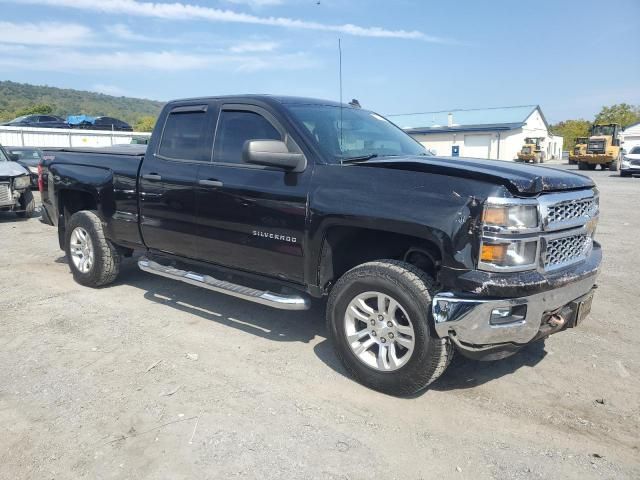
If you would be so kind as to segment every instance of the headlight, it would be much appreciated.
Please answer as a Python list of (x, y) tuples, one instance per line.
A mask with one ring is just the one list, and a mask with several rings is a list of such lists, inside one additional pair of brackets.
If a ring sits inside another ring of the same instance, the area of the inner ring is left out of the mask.
[(15, 177), (13, 185), (15, 189), (21, 189), (26, 188), (30, 186), (30, 177), (26, 175)]
[[(482, 239), (480, 247), (478, 267), (483, 270), (492, 271), (518, 271), (531, 270), (537, 268), (539, 240), (538, 236), (541, 226), (538, 201), (533, 199), (516, 199), (492, 197), (486, 201), (482, 216)], [(522, 234), (536, 234), (522, 239)]]
[(508, 240), (496, 239), (495, 241), (491, 240), (484, 240), (481, 247), (480, 262), (491, 269), (496, 269), (507, 268), (511, 270), (534, 268), (536, 264), (538, 251), (538, 241), (529, 239), (525, 240)]
[(488, 203), (485, 207), (483, 214), (483, 222), (484, 226), (492, 228), (513, 230), (536, 229), (539, 224), (537, 204), (513, 205), (501, 205)]
[(38, 174), (38, 169), (37, 167), (29, 166), (28, 169), (32, 174)]
[(630, 168), (630, 161), (625, 157), (623, 157), (621, 163), (621, 167), (626, 168)]

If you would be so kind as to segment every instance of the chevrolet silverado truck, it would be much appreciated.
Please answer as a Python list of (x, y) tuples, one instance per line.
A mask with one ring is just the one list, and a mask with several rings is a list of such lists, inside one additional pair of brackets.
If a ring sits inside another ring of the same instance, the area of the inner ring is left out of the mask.
[(602, 251), (594, 239), (599, 209), (598, 191), (590, 179), (570, 172), (509, 162), (432, 156), (418, 143), (378, 113), (329, 101), (271, 96), (240, 96), (189, 99), (169, 102), (162, 111), (148, 146), (131, 148), (48, 150), (45, 154), (39, 180), (44, 208), (43, 221), (57, 227), (58, 238), (77, 283), (98, 288), (116, 280), (122, 258), (134, 255), (143, 271), (283, 310), (307, 310), (312, 299), (326, 298), (327, 333), (340, 360), (355, 379), (373, 389), (396, 395), (412, 394), (428, 386), (445, 371), (455, 351), (475, 359), (501, 359), (534, 341), (579, 324), (589, 313)]

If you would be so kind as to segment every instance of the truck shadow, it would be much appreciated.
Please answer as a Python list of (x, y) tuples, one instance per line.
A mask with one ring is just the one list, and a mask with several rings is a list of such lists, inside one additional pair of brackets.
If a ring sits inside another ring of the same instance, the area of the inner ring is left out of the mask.
[(215, 322), (263, 338), (280, 342), (298, 342), (309, 343), (318, 335), (324, 336), (324, 301), (314, 301), (310, 310), (304, 311), (282, 311), (259, 305), (207, 290), (149, 274), (139, 270), (134, 261), (128, 260), (122, 266), (121, 280), (116, 282), (136, 287), (144, 291), (145, 299), (206, 320)]
[(456, 390), (472, 388), (513, 373), (523, 367), (533, 367), (543, 360), (547, 354), (544, 340), (540, 340), (524, 347), (512, 356), (505, 359), (494, 361), (477, 361), (466, 358), (458, 353), (442, 377), (432, 385), (429, 389), (440, 391)]
[[(484, 362), (468, 359), (459, 354), (455, 355), (451, 364), (440, 378), (426, 389), (415, 394), (403, 398), (419, 398), (430, 390), (442, 391), (459, 390), (471, 388), (484, 384), (510, 374), (523, 367), (533, 367), (546, 356), (544, 341), (538, 341), (527, 346), (509, 358), (501, 360)], [(329, 341), (325, 340), (314, 347), (314, 351), (317, 357), (336, 372), (346, 377), (350, 377), (335, 355)]]
[[(167, 279), (148, 274), (138, 270), (135, 260), (127, 259), (122, 266), (122, 274), (117, 284), (124, 284), (136, 287), (143, 291), (145, 299), (174, 309), (204, 320), (210, 321), (270, 340), (280, 342), (298, 342), (309, 343), (318, 337), (322, 338), (314, 347), (314, 352), (318, 359), (337, 373), (350, 379), (349, 375), (336, 356), (327, 337), (324, 319), (325, 301), (313, 301), (311, 310), (298, 312), (277, 310)], [(474, 361), (457, 354), (449, 367), (442, 377), (429, 387), (430, 390), (446, 391), (472, 388), (510, 374), (523, 367), (532, 367), (541, 361), (546, 355), (544, 341), (539, 341), (525, 347), (511, 357), (499, 361), (485, 362)], [(407, 398), (417, 398), (429, 390), (425, 390)]]

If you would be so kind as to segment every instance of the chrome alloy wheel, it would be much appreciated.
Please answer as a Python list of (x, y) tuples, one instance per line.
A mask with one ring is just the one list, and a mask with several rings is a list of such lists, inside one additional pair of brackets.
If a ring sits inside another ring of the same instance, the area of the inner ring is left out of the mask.
[(380, 371), (387, 372), (396, 370), (406, 364), (414, 351), (415, 341), (415, 332), (410, 319), (404, 308), (394, 299), (386, 294), (379, 292), (371, 291), (359, 294), (349, 304), (345, 313), (344, 324), (347, 341), (356, 357), (368, 366)]
[(94, 263), (94, 248), (90, 237), (87, 231), (81, 227), (76, 227), (72, 232), (70, 238), (70, 250), (71, 258), (77, 270), (83, 273), (88, 273), (91, 269)]

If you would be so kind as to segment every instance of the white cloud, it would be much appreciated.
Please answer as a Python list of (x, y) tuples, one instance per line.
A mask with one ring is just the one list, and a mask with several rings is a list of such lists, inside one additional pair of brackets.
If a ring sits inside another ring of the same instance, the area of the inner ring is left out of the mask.
[(258, 8), (270, 6), (280, 5), (284, 3), (283, 0), (225, 0), (226, 2), (236, 4), (242, 4), (247, 5), (253, 8)]
[(228, 50), (234, 53), (267, 52), (271, 52), (275, 50), (280, 45), (276, 42), (264, 41), (248, 41), (246, 42), (242, 42), (234, 45)]
[(174, 51), (151, 52), (147, 51), (121, 51), (102, 53), (91, 53), (71, 50), (38, 48), (39, 49), (22, 49), (14, 54), (9, 50), (0, 56), (0, 67), (15, 68), (24, 70), (77, 72), (82, 71), (125, 71), (148, 70), (165, 71), (204, 70), (224, 70), (252, 72), (269, 69), (288, 70), (298, 70), (316, 67), (318, 62), (302, 53), (277, 55), (271, 54), (258, 57), (249, 55), (226, 53), (197, 54)]
[(134, 32), (126, 25), (122, 24), (114, 24), (106, 27), (107, 32), (119, 39), (133, 41), (148, 41), (152, 40), (151, 38)]
[(421, 31), (393, 30), (377, 27), (367, 27), (351, 24), (335, 25), (286, 17), (260, 16), (229, 10), (182, 3), (163, 3), (129, 0), (2, 0), (0, 1), (13, 3), (43, 5), (55, 7), (63, 7), (110, 14), (142, 16), (172, 20), (199, 20), (215, 22), (241, 23), (331, 32), (359, 36), (385, 38), (413, 39), (437, 43), (451, 43), (449, 40), (425, 34)]
[(0, 42), (5, 43), (28, 45), (45, 45), (58, 46), (77, 45), (89, 42), (93, 37), (92, 31), (88, 28), (81, 25), (69, 23), (46, 22), (36, 23), (16, 23), (0, 21)]
[(131, 42), (139, 42), (154, 43), (171, 44), (182, 43), (178, 39), (172, 38), (164, 38), (144, 35), (131, 30), (127, 25), (118, 23), (105, 27), (105, 30), (114, 37), (119, 40)]

